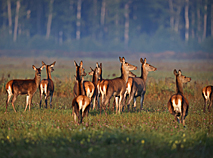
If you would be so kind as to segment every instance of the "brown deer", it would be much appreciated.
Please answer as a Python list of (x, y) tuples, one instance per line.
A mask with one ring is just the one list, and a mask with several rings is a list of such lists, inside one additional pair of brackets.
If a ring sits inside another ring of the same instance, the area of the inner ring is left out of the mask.
[[(86, 72), (85, 74), (82, 74), (81, 77), (83, 78), (82, 81), (83, 85), (83, 89), (82, 94), (85, 94), (87, 97), (92, 98), (94, 94), (95, 88), (94, 84), (92, 82), (88, 81), (84, 81), (84, 78), (82, 77), (86, 76)], [(73, 89), (74, 93), (74, 97), (78, 96), (77, 95), (77, 89), (78, 87), (77, 82), (76, 82)]]
[[(99, 78), (97, 86), (97, 94), (98, 98), (97, 96), (98, 107), (100, 108), (99, 101), (99, 99), (101, 95), (100, 88), (101, 86), (100, 85), (104, 82), (101, 82), (105, 79), (102, 78), (102, 63), (99, 64), (101, 65), (97, 68), (99, 68), (98, 72), (99, 74)], [(129, 77), (135, 77), (137, 76), (130, 71), (129, 72)], [(110, 101), (109, 99), (108, 106), (108, 111), (110, 106)], [(115, 100), (114, 99), (113, 106), (114, 107)]]
[(212, 95), (213, 90), (213, 86), (207, 86), (203, 88), (202, 91), (202, 95), (204, 99), (204, 103), (205, 102), (203, 111), (205, 112), (208, 101), (209, 101), (209, 105), (208, 108), (209, 112), (211, 112), (211, 108), (213, 100), (213, 93)]
[(50, 98), (50, 108), (52, 108), (52, 101), (54, 90), (54, 84), (52, 80), (51, 73), (52, 72), (55, 70), (53, 68), (56, 62), (56, 61), (49, 65), (46, 65), (42, 60), (42, 65), (44, 65), (46, 67), (47, 79), (43, 79), (40, 83), (39, 89), (40, 93), (40, 109), (41, 107), (42, 101), (42, 97), (43, 93), (45, 97), (45, 101), (46, 107), (44, 108), (47, 108), (47, 101), (49, 96)]
[(174, 74), (176, 77), (176, 94), (172, 95), (168, 102), (167, 106), (170, 113), (175, 116), (175, 119), (178, 123), (180, 119), (179, 117), (181, 116), (181, 122), (185, 128), (185, 119), (188, 114), (189, 103), (185, 96), (183, 94), (183, 83), (186, 83), (191, 81), (191, 78), (187, 77), (183, 75), (182, 74), (180, 69), (177, 73), (176, 69), (174, 70)]
[(97, 87), (99, 82), (102, 81), (102, 63), (100, 63), (100, 67), (98, 63), (96, 63), (96, 67), (97, 68), (93, 69), (90, 67), (91, 70), (88, 74), (92, 76), (92, 83), (94, 84), (95, 88), (93, 96), (93, 103), (91, 108), (94, 110), (96, 105), (96, 101), (98, 101), (98, 108), (100, 108), (99, 103), (99, 99), (98, 99), (99, 97)]
[(33, 79), (18, 79), (10, 80), (6, 85), (7, 98), (6, 103), (6, 111), (7, 113), (7, 109), (11, 96), (13, 95), (12, 101), (12, 105), (15, 112), (16, 112), (15, 108), (14, 103), (16, 99), (19, 94), (22, 95), (26, 94), (27, 95), (26, 100), (26, 105), (25, 112), (29, 104), (29, 111), (30, 111), (32, 99), (33, 96), (39, 86), (39, 85), (41, 78), (41, 72), (44, 66), (43, 64), (40, 68), (36, 68), (33, 64), (32, 67), (35, 71), (35, 78)]
[[(83, 67), (83, 63), (81, 60), (80, 65), (80, 67), (74, 60), (74, 64), (76, 67), (76, 76), (75, 76), (77, 87), (77, 94), (72, 101), (73, 113), (75, 123), (77, 119), (78, 116), (78, 122), (81, 123), (84, 117), (84, 116), (88, 116), (90, 106), (91, 98), (87, 97), (84, 93), (83, 84), (83, 77), (81, 76), (82, 72), (82, 70), (84, 71)], [(85, 75), (85, 72), (84, 73)]]
[(133, 98), (134, 109), (136, 109), (136, 98), (140, 96), (141, 97), (140, 102), (140, 111), (141, 111), (143, 107), (143, 103), (144, 97), (146, 90), (146, 82), (148, 74), (151, 71), (155, 71), (158, 69), (153, 66), (147, 63), (146, 58), (143, 61), (142, 57), (140, 60), (141, 64), (141, 76), (139, 77), (129, 77), (126, 86), (125, 98), (127, 94), (128, 95), (129, 95), (128, 101), (127, 102), (127, 106), (129, 110), (129, 106)]
[(132, 65), (127, 62), (126, 63), (124, 56), (123, 58), (119, 57), (119, 59), (121, 63), (121, 76), (117, 78), (112, 79), (108, 79), (104, 80), (100, 83), (100, 90), (102, 97), (102, 104), (105, 111), (106, 105), (109, 101), (112, 96), (116, 97), (115, 98), (116, 108), (116, 114), (118, 113), (118, 109), (120, 114), (122, 111), (122, 106), (125, 90), (126, 92), (126, 84), (128, 80), (129, 75), (131, 70), (136, 70), (137, 68), (136, 66)]

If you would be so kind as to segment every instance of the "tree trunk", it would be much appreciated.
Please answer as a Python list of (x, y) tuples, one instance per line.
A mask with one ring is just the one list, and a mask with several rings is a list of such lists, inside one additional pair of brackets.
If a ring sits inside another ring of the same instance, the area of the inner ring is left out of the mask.
[(185, 7), (185, 41), (188, 42), (189, 38), (189, 18), (188, 14), (189, 4), (189, 0), (185, 0), (185, 4), (186, 2)]
[(17, 35), (18, 23), (19, 16), (20, 4), (20, 0), (17, 0), (16, 5), (16, 12), (15, 19), (14, 32), (13, 40), (15, 43), (17, 39)]
[(12, 19), (11, 6), (11, 1), (9, 0), (7, 0), (7, 5), (8, 13), (8, 17), (9, 29), (9, 33), (11, 36), (12, 32)]
[(49, 39), (51, 28), (52, 20), (53, 8), (53, 4), (54, 0), (50, 0), (49, 5), (49, 12), (48, 17), (47, 28), (46, 35), (46, 39)]
[(106, 1), (104, 0), (102, 0), (101, 14), (101, 24), (103, 27), (105, 20), (105, 14), (106, 10), (105, 12), (106, 8)]
[(81, 23), (81, 2), (82, 4), (81, 0), (78, 0), (77, 5), (77, 15), (76, 30), (76, 39), (79, 40), (80, 40), (80, 35), (81, 31), (80, 33), (81, 29), (80, 31)]
[(179, 30), (179, 24), (180, 18), (181, 8), (182, 8), (181, 4), (178, 4), (177, 9), (177, 11), (176, 16), (174, 29), (176, 33), (177, 32), (178, 34)]
[(129, 3), (128, 1), (125, 5), (125, 11), (124, 15), (125, 19), (125, 23), (124, 28), (125, 26), (124, 35), (124, 41), (125, 47), (128, 47), (129, 37)]
[(211, 4), (211, 35), (213, 38), (213, 4)]
[(207, 0), (205, 0), (204, 9), (204, 20), (203, 33), (203, 39), (202, 37), (203, 41), (206, 37), (207, 23)]
[(169, 4), (170, 14), (170, 26), (173, 31), (174, 29), (174, 14), (173, 1), (171, 0), (169, 0)]
[(192, 23), (191, 30), (192, 37), (194, 40), (195, 36), (195, 30), (194, 32), (195, 24), (195, 13), (193, 9), (191, 17), (192, 20), (191, 25)]
[(199, 44), (201, 41), (201, 20), (200, 7), (201, 3), (200, 0), (198, 0), (197, 3), (197, 36)]

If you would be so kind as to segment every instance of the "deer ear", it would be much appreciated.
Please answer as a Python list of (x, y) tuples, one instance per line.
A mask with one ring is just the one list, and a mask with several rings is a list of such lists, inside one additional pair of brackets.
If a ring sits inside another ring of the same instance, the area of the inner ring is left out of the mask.
[(99, 67), (98, 63), (97, 61), (96, 65), (97, 69)]
[(33, 64), (32, 67), (35, 71), (36, 69), (36, 68)]
[(100, 68), (102, 68), (102, 63), (100, 63)]
[(123, 56), (122, 61), (124, 64), (125, 62), (125, 58)]
[(47, 65), (43, 62), (42, 60), (42, 65)]
[(123, 58), (119, 57), (120, 62), (122, 63), (122, 59)]
[(175, 70), (174, 68), (174, 72), (173, 72), (175, 76), (178, 75), (176, 68)]
[(40, 68), (41, 71), (45, 66), (46, 65), (42, 65)]
[(83, 67), (83, 61), (80, 62), (80, 67)]
[(180, 77), (182, 73), (180, 69), (178, 72), (178, 73)]
[(91, 71), (95, 71), (91, 68), (90, 66)]
[(147, 60), (146, 62), (146, 58), (144, 58), (144, 64), (146, 64)]
[(52, 68), (55, 64), (57, 62), (55, 61), (54, 61), (51, 65)]
[(142, 58), (140, 58), (140, 59), (141, 64), (145, 63), (144, 62)]
[(74, 59), (74, 66), (76, 66), (77, 68), (78, 65)]

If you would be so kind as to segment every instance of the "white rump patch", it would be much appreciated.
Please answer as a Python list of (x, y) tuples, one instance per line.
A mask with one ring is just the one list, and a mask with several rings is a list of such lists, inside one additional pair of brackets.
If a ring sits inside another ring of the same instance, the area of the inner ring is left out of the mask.
[(9, 96), (13, 95), (12, 94), (12, 89), (10, 85), (7, 90)]
[(210, 94), (208, 90), (206, 95), (205, 91), (204, 94), (205, 99), (209, 99), (209, 96)]
[(84, 101), (84, 105), (81, 99), (79, 102), (79, 112), (82, 108), (82, 112), (85, 110), (86, 106), (86, 101)]
[(131, 90), (131, 86), (128, 82), (126, 90), (128, 95), (129, 93), (130, 95)]
[(179, 98), (178, 101), (177, 105), (175, 99), (173, 99), (172, 102), (173, 108), (174, 106), (174, 111), (177, 112), (181, 113), (181, 100)]

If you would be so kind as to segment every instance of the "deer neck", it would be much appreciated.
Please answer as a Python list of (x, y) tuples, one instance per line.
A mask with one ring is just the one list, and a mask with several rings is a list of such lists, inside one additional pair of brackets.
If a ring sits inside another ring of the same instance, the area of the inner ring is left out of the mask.
[(96, 72), (94, 72), (92, 80), (92, 83), (96, 86), (98, 82), (98, 77)]
[(53, 79), (51, 77), (51, 73), (48, 69), (47, 67), (46, 71), (47, 75), (47, 79)]
[(176, 93), (180, 93), (183, 94), (183, 83), (176, 78)]
[(83, 87), (83, 76), (82, 79), (78, 79), (76, 80), (77, 84), (77, 96), (81, 95), (85, 95)]
[(129, 71), (125, 70), (122, 64), (121, 69), (121, 77), (125, 82), (126, 83), (127, 83), (129, 75)]
[(146, 69), (142, 67), (141, 68), (141, 78), (142, 78), (144, 82), (146, 82), (148, 74), (148, 70), (147, 72)]
[(41, 77), (42, 76), (40, 76), (36, 74), (35, 73), (35, 78), (34, 78), (36, 85), (37, 89), (38, 88), (40, 83)]

